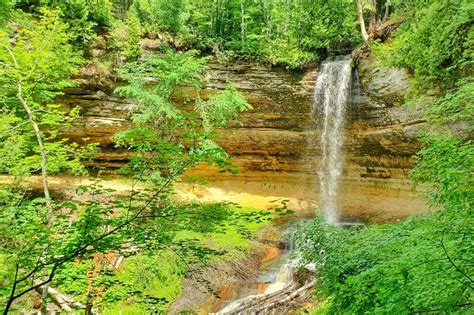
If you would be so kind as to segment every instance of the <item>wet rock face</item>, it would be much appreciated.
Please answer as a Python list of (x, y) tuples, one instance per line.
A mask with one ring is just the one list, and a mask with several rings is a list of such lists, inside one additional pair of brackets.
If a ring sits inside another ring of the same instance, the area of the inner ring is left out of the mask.
[[(230, 64), (210, 64), (206, 73), (208, 84), (200, 96), (206, 98), (233, 83), (245, 96), (254, 109), (241, 115), (241, 123), (219, 131), (219, 142), (233, 157), (241, 172), (236, 176), (217, 173), (205, 166), (199, 167), (192, 171), (192, 175), (202, 175), (210, 180), (212, 185), (236, 191), (275, 196), (295, 197), (304, 200), (317, 199), (317, 171), (320, 155), (319, 144), (309, 145), (311, 139), (319, 139), (317, 119), (312, 111), (312, 95), (318, 70), (295, 73), (250, 63), (239, 62)], [(347, 111), (345, 151), (345, 167), (340, 189), (340, 201), (343, 217), (361, 217), (381, 221), (405, 216), (410, 213), (422, 211), (426, 208), (409, 182), (408, 174), (413, 165), (412, 155), (417, 152), (419, 146), (416, 137), (423, 120), (419, 109), (402, 106), (404, 102), (403, 97), (409, 85), (408, 77), (404, 71), (397, 69), (386, 69), (369, 59), (362, 59), (359, 64), (360, 84), (354, 83), (351, 102)], [(131, 104), (113, 95), (113, 88), (121, 83), (119, 79), (112, 79), (101, 74), (100, 69), (88, 70), (78, 79), (80, 86), (69, 91), (57, 101), (69, 108), (76, 106), (82, 107), (82, 119), (64, 135), (78, 142), (88, 136), (87, 142), (99, 142), (103, 150), (96, 163), (111, 168), (122, 166), (127, 160), (127, 153), (115, 150), (111, 136), (131, 125), (127, 118)], [(178, 105), (195, 97), (194, 92), (182, 87), (172, 98)]]
[[(361, 82), (353, 81), (348, 129), (349, 135), (347, 139), (347, 153), (357, 157), (384, 158), (388, 160), (392, 158), (405, 158), (405, 160), (410, 161), (412, 156), (418, 151), (419, 147), (417, 136), (424, 123), (421, 106), (405, 106), (404, 96), (410, 87), (408, 74), (403, 69), (387, 68), (380, 65), (373, 57), (361, 60), (357, 68)], [(411, 168), (413, 162), (407, 162), (406, 168)]]

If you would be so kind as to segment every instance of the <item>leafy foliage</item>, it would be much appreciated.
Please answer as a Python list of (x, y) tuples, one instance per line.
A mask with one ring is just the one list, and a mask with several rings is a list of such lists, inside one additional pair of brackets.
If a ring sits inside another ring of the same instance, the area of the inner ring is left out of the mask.
[(442, 205), (451, 211), (461, 211), (465, 215), (469, 214), (473, 207), (473, 190), (474, 184), (471, 172), (474, 166), (474, 147), (471, 141), (464, 141), (445, 135), (431, 136), (424, 137), (424, 147), (418, 154), (419, 160), (414, 171), (414, 179), (417, 181), (432, 183), (435, 187), (430, 196), (434, 204)]
[(34, 114), (34, 119), (43, 130), (42, 135), (47, 149), (51, 158), (51, 162), (48, 166), (51, 172), (70, 170), (74, 173), (79, 173), (83, 172), (80, 158), (86, 156), (88, 151), (73, 144), (69, 144), (62, 140), (57, 139), (59, 126), (67, 126), (78, 114), (77, 108), (66, 114), (56, 105), (51, 104), (54, 97), (61, 94), (61, 89), (74, 85), (68, 77), (76, 72), (78, 65), (83, 61), (68, 42), (72, 39), (66, 34), (67, 27), (59, 18), (57, 12), (46, 11), (40, 20), (29, 27), (21, 29), (13, 41), (5, 31), (0, 31), (0, 83), (1, 87), (0, 100), (4, 105), (2, 111), (2, 122), (0, 126), (0, 151), (10, 158), (0, 160), (0, 170), (15, 175), (27, 175), (40, 169), (40, 157), (29, 153), (39, 151), (38, 144), (35, 140), (31, 125), (27, 120), (18, 95), (21, 94)]
[(409, 6), (400, 4), (402, 10), (408, 19), (396, 33), (395, 39), (388, 45), (380, 46), (381, 51), (380, 55), (385, 56), (388, 63), (406, 68), (411, 70), (420, 89), (438, 85), (444, 88), (450, 88), (454, 86), (458, 78), (472, 74), (473, 58), (473, 41), (474, 31), (472, 23), (472, 16), (474, 8), (471, 1), (465, 0), (449, 1), (441, 0), (428, 3), (418, 0), (416, 5)]
[[(271, 214), (230, 204), (188, 204), (174, 206), (173, 210), (177, 216), (170, 225), (165, 218), (158, 224), (165, 224), (166, 228), (161, 233), (169, 236), (156, 243), (156, 237), (150, 237), (146, 243), (139, 243), (143, 248), (140, 253), (126, 257), (118, 271), (107, 260), (99, 275), (95, 277), (93, 286), (97, 293), (95, 306), (106, 314), (111, 314), (125, 308), (131, 312), (145, 312), (166, 311), (170, 305), (181, 293), (182, 282), (187, 272), (192, 270), (196, 277), (203, 263), (208, 264), (236, 259), (247, 253), (250, 247), (250, 238), (253, 232), (265, 225), (273, 218)], [(62, 291), (74, 296), (80, 301), (85, 302), (87, 297), (87, 271), (93, 268), (91, 259), (69, 264), (59, 272), (54, 282)], [(154, 221), (155, 225), (160, 221)]]
[(72, 44), (81, 49), (85, 47), (96, 35), (96, 28), (109, 28), (112, 24), (112, 3), (108, 0), (71, 0), (67, 1), (49, 0), (13, 0), (13, 4), (27, 12), (37, 14), (45, 9), (58, 11), (62, 21), (68, 25), (68, 34), (73, 39)]
[(317, 60), (329, 50), (348, 49), (359, 42), (355, 14), (355, 7), (351, 0), (310, 1), (306, 0), (264, 0), (260, 1), (246, 0), (115, 0), (81, 0), (67, 1), (45, 0), (19, 0), (8, 2), (7, 8), (0, 15), (6, 17), (10, 15), (15, 5), (28, 12), (37, 12), (44, 8), (54, 8), (60, 10), (63, 20), (69, 24), (69, 31), (74, 39), (74, 44), (83, 49), (95, 36), (96, 29), (105, 29), (112, 30), (111, 38), (114, 42), (112, 46), (123, 50), (126, 57), (132, 59), (139, 55), (140, 49), (138, 42), (140, 35), (152, 34), (175, 47), (182, 48), (193, 47), (202, 51), (211, 51), (219, 57), (226, 59), (235, 57), (259, 60), (295, 68), (306, 65)]
[[(134, 152), (130, 162), (122, 171), (134, 178), (131, 190), (121, 195), (97, 183), (79, 188), (76, 196), (54, 201), (51, 221), (46, 198), (37, 197), (18, 176), (0, 189), (0, 298), (8, 300), (11, 293), (18, 299), (36, 286), (32, 279), (49, 280), (85, 303), (93, 302), (112, 313), (124, 310), (145, 312), (161, 312), (180, 291), (180, 284), (190, 265), (208, 264), (240, 255), (248, 250), (251, 233), (271, 219), (270, 213), (246, 209), (235, 210), (229, 205), (177, 205), (170, 201), (172, 186), (188, 168), (204, 163), (216, 164), (222, 171), (235, 171), (227, 154), (216, 142), (215, 128), (238, 123), (238, 113), (252, 108), (233, 85), (207, 99), (200, 98), (204, 67), (208, 59), (198, 57), (200, 52), (188, 49), (193, 47), (225, 59), (236, 57), (254, 59), (295, 68), (314, 62), (331, 51), (350, 48), (359, 42), (355, 14), (355, 1), (345, 0), (213, 0), (113, 0), (0, 0), (0, 101), (2, 105), (0, 125), (0, 172), (16, 176), (34, 175), (41, 167), (41, 152), (22, 105), (21, 94), (33, 111), (30, 120), (38, 123), (48, 157), (47, 173), (67, 172), (84, 175), (83, 160), (93, 153), (93, 146), (83, 148), (59, 137), (60, 132), (78, 115), (77, 109), (67, 113), (51, 103), (62, 89), (73, 86), (71, 79), (82, 61), (79, 51), (100, 32), (111, 29), (109, 48), (119, 50), (130, 61), (119, 70), (128, 83), (115, 92), (135, 103), (131, 114), (132, 128), (115, 136), (117, 146)], [(472, 312), (473, 289), (472, 212), (473, 207), (472, 80), (472, 5), (468, 0), (405, 1), (393, 0), (394, 12), (406, 20), (391, 42), (371, 45), (388, 64), (409, 68), (415, 79), (417, 96), (428, 94), (434, 100), (426, 110), (431, 128), (424, 137), (413, 177), (416, 182), (431, 184), (430, 202), (439, 211), (424, 217), (414, 217), (400, 224), (389, 224), (356, 229), (344, 229), (324, 224), (318, 220), (303, 228), (298, 239), (305, 262), (317, 262), (320, 280), (319, 293), (330, 298), (324, 306), (329, 313)], [(97, 263), (97, 257), (107, 254), (120, 254), (124, 246), (143, 252), (125, 259), (127, 271), (119, 273)], [(139, 42), (144, 34), (185, 52), (161, 49), (160, 54), (143, 57)], [(185, 104), (174, 105), (173, 96), (178, 86), (189, 92), (190, 98)], [(365, 13), (382, 9), (380, 3), (363, 0)], [(85, 275), (92, 272), (101, 274), (92, 280)], [(182, 265), (163, 261), (171, 259), (182, 260)]]
[(354, 16), (354, 9), (350, 0), (313, 1), (303, 0), (284, 1), (276, 0), (253, 1), (249, 0), (188, 1), (180, 0), (135, 0), (128, 8), (128, 13), (125, 23), (127, 24), (139, 22), (143, 33), (158, 33), (171, 35), (173, 44), (179, 47), (192, 46), (204, 51), (211, 51), (221, 58), (230, 58), (237, 57), (261, 60), (296, 68), (319, 59), (317, 51), (323, 52), (332, 49), (347, 48), (358, 42), (358, 38)]
[(323, 297), (330, 295), (328, 313), (381, 313), (446, 312), (469, 313), (473, 296), (472, 281), (469, 277), (473, 272), (472, 262), (474, 258), (470, 249), (473, 239), (466, 226), (473, 223), (471, 214), (470, 219), (454, 221), (448, 226), (434, 218), (412, 218), (403, 223), (380, 225), (362, 228), (343, 228), (325, 224), (320, 220), (316, 220), (300, 230), (298, 234), (305, 236), (298, 239), (298, 244), (302, 250), (304, 262), (316, 262), (318, 273), (318, 294)]
[(5, 25), (7, 21), (11, 18), (14, 13), (14, 7), (15, 1), (13, 0), (0, 0), (0, 29), (5, 28)]
[(434, 128), (439, 128), (440, 126), (453, 125), (467, 123), (472, 131), (474, 120), (474, 82), (469, 78), (457, 81), (455, 88), (450, 92), (445, 95), (434, 104), (430, 106), (426, 109), (426, 114), (429, 120), (434, 124)]
[(187, 1), (183, 0), (165, 0), (161, 1), (147, 0), (137, 0), (131, 5), (129, 14), (138, 18), (146, 30), (155, 30), (168, 31), (175, 35), (180, 35), (185, 34), (190, 31), (186, 26), (189, 21), (189, 9)]
[(243, 96), (239, 93), (235, 87), (231, 85), (226, 89), (217, 93), (214, 97), (207, 101), (198, 100), (197, 102), (196, 109), (200, 114), (202, 118), (204, 127), (208, 132), (214, 127), (224, 127), (228, 125), (228, 123), (238, 120), (238, 113), (248, 110), (252, 108), (247, 102)]
[[(170, 51), (159, 57), (150, 57), (141, 62), (128, 63), (122, 70), (122, 74), (131, 84), (117, 89), (117, 94), (135, 99), (136, 106), (132, 114), (133, 128), (117, 135), (116, 140), (119, 145), (135, 150), (138, 154), (125, 170), (144, 180), (157, 184), (169, 181), (170, 177), (175, 177), (188, 168), (205, 162), (218, 165), (222, 170), (231, 170), (228, 155), (213, 141), (214, 135), (212, 128), (216, 126), (222, 126), (232, 119), (236, 119), (238, 113), (250, 108), (244, 98), (233, 88), (220, 93), (206, 102), (195, 100), (196, 108), (185, 111), (179, 109), (171, 101), (172, 93), (178, 85), (186, 85), (193, 89), (199, 90), (203, 80), (202, 71), (207, 59), (203, 58), (195, 58), (196, 51), (190, 51), (183, 53), (175, 53)], [(204, 121), (204, 129), (199, 125), (199, 120)]]
[[(12, 302), (51, 280), (74, 259), (90, 260), (101, 254), (120, 249), (121, 244), (127, 243), (131, 246), (146, 246), (150, 249), (161, 250), (172, 242), (177, 230), (208, 229), (205, 225), (189, 225), (190, 219), (207, 214), (205, 223), (211, 225), (225, 217), (225, 213), (216, 211), (209, 213), (198, 207), (186, 211), (174, 205), (169, 199), (172, 186), (187, 168), (205, 162), (215, 163), (225, 169), (231, 169), (229, 157), (213, 140), (212, 126), (225, 124), (250, 106), (234, 88), (221, 93), (200, 108), (190, 112), (179, 109), (170, 102), (176, 86), (185, 84), (198, 91), (203, 79), (202, 70), (207, 60), (194, 57), (197, 52), (175, 53), (170, 51), (161, 56), (150, 57), (143, 62), (124, 65), (123, 74), (130, 84), (119, 89), (118, 93), (134, 100), (136, 107), (132, 114), (134, 128), (117, 135), (117, 144), (137, 152), (124, 172), (129, 172), (137, 182), (146, 183), (147, 187), (136, 191), (133, 184), (129, 196), (115, 195), (113, 190), (94, 184), (78, 188), (77, 195), (69, 199), (55, 200), (48, 206), (48, 198), (35, 198), (20, 179), (11, 187), (3, 187), (0, 191), (0, 228), (2, 232), (0, 258), (10, 263), (3, 270), (11, 273), (7, 276), (1, 275), (2, 285), (8, 292), (1, 292), (9, 310)], [(81, 160), (89, 153), (88, 149), (58, 138), (62, 128), (72, 121), (78, 112), (64, 113), (58, 106), (50, 104), (62, 89), (73, 86), (70, 76), (74, 74), (82, 60), (71, 44), (75, 39), (67, 34), (68, 26), (62, 22), (57, 11), (45, 11), (39, 20), (11, 35), (4, 31), (0, 35), (1, 44), (0, 57), (2, 113), (0, 151), (8, 158), (1, 161), (0, 170), (13, 175), (28, 175), (43, 168), (44, 154), (48, 159), (46, 174), (64, 171), (80, 174), (86, 172)], [(212, 255), (221, 255), (220, 251), (207, 248), (196, 240), (183, 239), (176, 243), (190, 257), (202, 262)], [(202, 120), (205, 111), (208, 122), (206, 128), (202, 128)], [(148, 295), (143, 298), (153, 304), (154, 297)], [(38, 139), (43, 139), (44, 147), (42, 152)], [(214, 113), (208, 110), (207, 106), (213, 106)]]
[(109, 37), (110, 47), (118, 51), (119, 54), (123, 54), (126, 58), (133, 59), (139, 57), (142, 52), (141, 48), (139, 44), (141, 34), (141, 26), (139, 21), (135, 18), (131, 17), (127, 21), (126, 23), (120, 23), (115, 26), (111, 31)]

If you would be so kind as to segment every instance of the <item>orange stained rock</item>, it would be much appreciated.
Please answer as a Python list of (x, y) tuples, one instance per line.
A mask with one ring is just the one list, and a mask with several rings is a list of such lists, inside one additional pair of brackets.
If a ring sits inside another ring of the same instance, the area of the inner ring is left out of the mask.
[(40, 299), (36, 299), (34, 302), (33, 307), (35, 309), (40, 309), (41, 307), (42, 302), (41, 301)]
[(259, 283), (257, 287), (257, 290), (259, 294), (262, 293), (264, 293), (267, 288), (268, 288), (269, 284), (267, 283)]
[(212, 313), (217, 312), (221, 309), (224, 301), (229, 300), (233, 297), (232, 296), (233, 292), (234, 292), (232, 287), (228, 285), (223, 285), (225, 286), (220, 287), (218, 291), (218, 293), (219, 299), (215, 300), (212, 304), (212, 306), (207, 310), (209, 311), (205, 312), (206, 314), (210, 312)]
[(229, 286), (224, 286), (219, 289), (219, 297), (222, 299), (229, 299), (231, 296), (233, 292), (233, 289)]
[(275, 247), (271, 247), (267, 249), (264, 257), (261, 261), (262, 265), (263, 264), (276, 258), (279, 254), (279, 249)]

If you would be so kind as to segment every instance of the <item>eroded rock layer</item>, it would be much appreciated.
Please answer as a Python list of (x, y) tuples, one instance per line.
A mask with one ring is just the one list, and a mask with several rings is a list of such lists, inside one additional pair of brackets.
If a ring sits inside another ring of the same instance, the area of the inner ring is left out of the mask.
[[(201, 96), (205, 98), (232, 82), (246, 97), (254, 109), (241, 115), (242, 123), (219, 131), (219, 142), (231, 155), (241, 171), (239, 175), (220, 174), (203, 166), (192, 171), (192, 175), (201, 175), (207, 178), (211, 185), (235, 191), (266, 195), (298, 198), (303, 201), (314, 200), (316, 205), (318, 188), (316, 179), (320, 152), (317, 142), (318, 136), (318, 117), (312, 110), (312, 96), (317, 70), (296, 73), (249, 63), (211, 64), (206, 74), (208, 83)], [(351, 103), (348, 107), (346, 124), (345, 165), (340, 191), (340, 202), (343, 216), (347, 218), (359, 218), (381, 221), (403, 217), (408, 214), (426, 210), (422, 200), (408, 178), (409, 172), (413, 165), (413, 155), (419, 148), (416, 136), (423, 122), (421, 114), (418, 108), (404, 106), (404, 94), (409, 86), (407, 74), (400, 69), (386, 69), (380, 66), (371, 57), (360, 60), (358, 68), (360, 82), (354, 79)], [(75, 126), (65, 132), (65, 136), (77, 142), (98, 142), (103, 149), (95, 164), (110, 168), (120, 167), (127, 159), (127, 152), (118, 151), (113, 145), (112, 136), (130, 125), (127, 119), (130, 103), (113, 95), (113, 88), (122, 83), (102, 74), (98, 67), (91, 66), (84, 68), (79, 79), (80, 86), (70, 90), (57, 101), (70, 108), (77, 106), (82, 107), (82, 117)], [(193, 92), (182, 87), (174, 96), (176, 104), (182, 104), (193, 97)]]

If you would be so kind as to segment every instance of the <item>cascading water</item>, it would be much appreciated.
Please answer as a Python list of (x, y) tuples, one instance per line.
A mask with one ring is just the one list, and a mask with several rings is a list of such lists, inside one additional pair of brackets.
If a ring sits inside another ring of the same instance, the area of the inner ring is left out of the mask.
[(328, 223), (337, 224), (339, 220), (339, 214), (337, 194), (340, 176), (342, 172), (343, 164), (344, 122), (346, 105), (350, 96), (351, 74), (351, 57), (338, 57), (331, 60), (327, 60), (322, 63), (321, 72), (317, 79), (314, 95), (313, 110), (313, 114), (322, 116), (320, 144), (322, 153), (319, 169), (320, 199), (320, 206)]
[(272, 308), (282, 299), (286, 298), (294, 292), (301, 288), (301, 284), (295, 280), (293, 276), (295, 269), (298, 264), (298, 257), (293, 257), (294, 252), (293, 243), (291, 236), (296, 226), (296, 221), (286, 229), (285, 244), (285, 248), (281, 249), (280, 256), (275, 262), (270, 264), (269, 269), (265, 268), (265, 273), (261, 275), (259, 281), (269, 284), (262, 293), (247, 295), (228, 304), (223, 309), (216, 313), (210, 313), (214, 315), (237, 314), (265, 314), (270, 313), (267, 308)]

